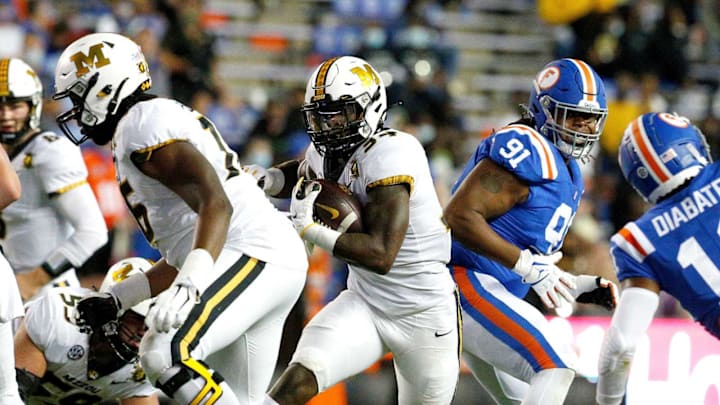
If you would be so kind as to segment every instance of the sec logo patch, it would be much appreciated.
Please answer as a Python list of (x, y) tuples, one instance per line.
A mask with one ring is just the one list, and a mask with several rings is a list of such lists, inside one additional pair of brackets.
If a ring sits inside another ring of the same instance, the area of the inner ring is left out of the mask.
[(67, 357), (71, 360), (77, 360), (81, 358), (82, 358), (85, 353), (85, 350), (83, 346), (79, 345), (73, 345), (69, 350), (67, 354)]
[(558, 68), (554, 66), (542, 70), (538, 75), (536, 79), (537, 86), (542, 90), (545, 90), (552, 87), (556, 84), (560, 77), (560, 72)]

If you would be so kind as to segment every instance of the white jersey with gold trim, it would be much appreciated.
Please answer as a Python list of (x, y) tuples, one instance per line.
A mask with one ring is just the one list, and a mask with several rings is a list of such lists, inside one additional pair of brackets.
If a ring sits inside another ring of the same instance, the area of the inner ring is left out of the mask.
[[(349, 265), (348, 288), (357, 292), (373, 306), (389, 314), (400, 315), (425, 309), (446, 301), (454, 289), (454, 285), (446, 265), (449, 260), (451, 242), (449, 230), (443, 220), (443, 211), (437, 196), (424, 149), (414, 136), (400, 131), (388, 129), (380, 132), (367, 139), (352, 155), (337, 182), (346, 186), (364, 205), (367, 201), (367, 190), (380, 185), (407, 184), (411, 190), (410, 195), (409, 223), (405, 237), (391, 270), (384, 276), (354, 265)], [(323, 159), (311, 144), (305, 154), (308, 165), (320, 178), (324, 178)]]
[[(300, 243), (290, 221), (274, 207), (257, 185), (255, 179), (240, 168), (236, 155), (226, 144), (211, 122), (201, 114), (174, 100), (157, 98), (134, 105), (119, 122), (113, 140), (112, 147), (120, 189), (129, 207), (149, 241), (159, 249), (169, 264), (179, 267), (190, 250), (198, 216), (182, 199), (158, 181), (141, 173), (133, 161), (143, 162), (156, 150), (172, 142), (188, 142), (203, 154), (215, 170), (234, 208), (226, 244), (237, 248), (246, 254), (266, 262), (293, 267), (307, 259), (303, 256), (278, 255), (276, 247)], [(293, 250), (302, 254), (302, 248)]]
[(103, 400), (150, 396), (156, 390), (147, 379), (138, 362), (126, 365), (114, 372), (91, 381), (87, 377), (89, 345), (90, 335), (82, 333), (72, 320), (75, 305), (80, 298), (90, 293), (89, 289), (74, 287), (61, 287), (50, 290), (27, 305), (27, 312), (25, 318), (25, 326), (31, 340), (44, 354), (47, 364), (46, 374), (42, 379), (42, 388), (29, 401), (29, 405), (42, 404), (85, 403), (93, 404)]
[[(64, 136), (58, 136), (51, 132), (44, 132), (35, 136), (11, 156), (12, 165), (19, 177), (22, 187), (21, 197), (2, 211), (2, 220), (4, 232), (1, 236), (0, 243), (7, 258), (16, 273), (28, 271), (40, 266), (44, 260), (69, 238), (75, 230), (66, 218), (53, 207), (51, 199), (66, 191), (83, 184), (87, 184), (88, 173), (79, 148), (74, 145)], [(80, 260), (85, 261), (87, 256)]]

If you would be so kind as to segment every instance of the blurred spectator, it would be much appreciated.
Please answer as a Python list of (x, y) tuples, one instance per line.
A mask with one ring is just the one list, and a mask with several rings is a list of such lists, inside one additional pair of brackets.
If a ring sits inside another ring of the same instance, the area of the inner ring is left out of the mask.
[(643, 113), (643, 106), (638, 98), (637, 88), (635, 76), (631, 72), (621, 71), (616, 75), (614, 95), (608, 97), (608, 110), (609, 112), (604, 130), (600, 140), (600, 144), (605, 155), (614, 159), (625, 129), (629, 123), (639, 115)]
[(168, 27), (162, 42), (162, 55), (164, 63), (169, 68), (172, 97), (186, 104), (190, 104), (193, 94), (201, 90), (212, 90), (214, 86), (211, 74), (215, 56), (214, 39), (203, 27), (201, 18), (202, 12), (202, 1), (198, 0), (177, 1), (167, 0), (158, 0), (158, 10), (164, 14), (168, 22)]

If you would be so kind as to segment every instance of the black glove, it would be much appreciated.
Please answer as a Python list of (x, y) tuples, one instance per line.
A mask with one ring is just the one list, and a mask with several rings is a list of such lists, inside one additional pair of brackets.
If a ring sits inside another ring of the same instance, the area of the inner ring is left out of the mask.
[(120, 305), (116, 298), (111, 293), (95, 293), (95, 292), (78, 301), (76, 308), (76, 322), (83, 332), (88, 333), (93, 329), (96, 329), (112, 321), (117, 320), (120, 309)]
[[(594, 288), (582, 288), (586, 291), (577, 296), (575, 300), (580, 303), (592, 304), (599, 305), (608, 310), (612, 310), (616, 307), (618, 299), (618, 294), (616, 285), (610, 281), (598, 276), (594, 279)], [(581, 278), (593, 276), (578, 276), (577, 281), (579, 291), (581, 288), (581, 284), (588, 284), (582, 282)]]

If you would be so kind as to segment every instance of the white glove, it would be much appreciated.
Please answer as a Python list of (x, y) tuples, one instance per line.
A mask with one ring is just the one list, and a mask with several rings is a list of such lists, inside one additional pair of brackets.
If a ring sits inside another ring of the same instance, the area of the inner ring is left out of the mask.
[(169, 332), (172, 328), (179, 328), (187, 318), (194, 305), (201, 302), (199, 292), (189, 278), (184, 278), (173, 283), (171, 287), (160, 294), (153, 305), (148, 312), (146, 319), (146, 324), (149, 327), (154, 327), (158, 332), (165, 333)]
[(278, 194), (284, 188), (284, 175), (281, 170), (273, 167), (267, 169), (261, 166), (255, 164), (251, 164), (243, 167), (242, 169), (252, 175), (256, 180), (259, 187), (268, 195), (273, 196)]
[(516, 272), (523, 277), (522, 282), (530, 285), (540, 298), (545, 305), (549, 308), (556, 308), (561, 306), (561, 298), (570, 303), (574, 301), (573, 297), (568, 290), (576, 288), (571, 275), (563, 271), (555, 265), (562, 257), (562, 252), (556, 252), (549, 256), (537, 254), (533, 254), (530, 250), (526, 249), (521, 251), (520, 256), (513, 269)]
[(293, 189), (290, 207), (290, 217), (297, 232), (304, 241), (314, 244), (332, 253), (335, 245), (341, 233), (332, 229), (326, 227), (314, 221), (313, 214), (314, 203), (322, 188), (321, 184), (314, 181), (304, 184), (304, 176), (300, 178)]
[(198, 280), (213, 270), (214, 260), (207, 250), (197, 247), (188, 254), (183, 265), (171, 286), (165, 291), (160, 294), (146, 316), (146, 326), (155, 328), (159, 332), (169, 332), (171, 328), (179, 328), (186, 319), (195, 304), (200, 303), (200, 294), (197, 286)]

